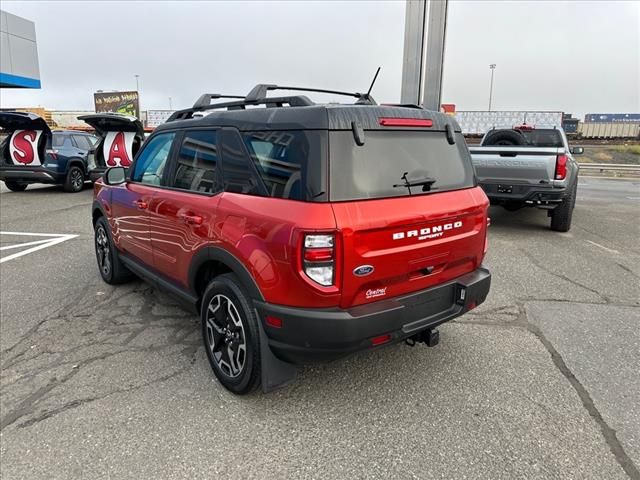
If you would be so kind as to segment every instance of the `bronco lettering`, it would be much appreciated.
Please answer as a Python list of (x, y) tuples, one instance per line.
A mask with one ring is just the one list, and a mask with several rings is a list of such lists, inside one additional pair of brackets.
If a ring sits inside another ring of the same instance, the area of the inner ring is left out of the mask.
[(392, 235), (393, 240), (397, 240), (407, 238), (416, 237), (420, 240), (424, 240), (428, 238), (436, 238), (442, 235), (443, 231), (447, 231), (463, 227), (462, 226), (462, 221), (456, 221), (456, 222), (439, 225), (431, 227), (426, 227), (419, 230), (409, 230), (405, 232), (397, 232)]

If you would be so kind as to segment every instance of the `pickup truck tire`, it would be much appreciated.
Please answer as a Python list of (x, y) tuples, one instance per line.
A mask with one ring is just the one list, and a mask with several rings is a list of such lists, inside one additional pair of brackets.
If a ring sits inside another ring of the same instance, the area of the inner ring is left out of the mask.
[(550, 226), (551, 230), (561, 232), (566, 232), (570, 230), (577, 191), (577, 181), (575, 181), (568, 196), (564, 199), (562, 203), (550, 212), (551, 220), (551, 224)]
[(110, 230), (108, 223), (104, 217), (100, 217), (96, 222), (94, 232), (94, 242), (98, 266), (102, 279), (107, 283), (112, 285), (124, 283), (132, 278), (132, 274), (120, 260), (118, 252), (113, 243)]
[(82, 168), (76, 165), (72, 165), (69, 169), (67, 173), (63, 187), (66, 192), (75, 193), (79, 192), (84, 188), (85, 177), (84, 172)]
[(526, 140), (520, 132), (512, 130), (496, 130), (488, 133), (483, 141), (482, 146), (513, 146), (526, 145)]
[(20, 192), (24, 191), (27, 187), (27, 183), (21, 183), (10, 181), (5, 181), (5, 184), (7, 188), (11, 191), (16, 192)]
[(216, 377), (225, 388), (238, 395), (248, 394), (260, 385), (261, 377), (261, 363), (258, 322), (255, 311), (249, 296), (236, 276), (232, 274), (224, 274), (216, 277), (211, 281), (205, 290), (201, 304), (202, 331), (205, 350), (212, 369)]

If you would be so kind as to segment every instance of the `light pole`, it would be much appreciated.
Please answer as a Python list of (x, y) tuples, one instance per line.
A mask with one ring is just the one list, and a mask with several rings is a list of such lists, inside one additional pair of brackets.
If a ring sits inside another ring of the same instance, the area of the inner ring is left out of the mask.
[(134, 76), (136, 80), (136, 91), (139, 92), (139, 76), (140, 75), (136, 74)]
[(490, 93), (489, 91), (489, 102), (488, 111), (491, 111), (492, 101), (493, 86), (494, 78), (494, 73), (496, 66), (496, 64), (490, 64), (489, 67), (491, 70)]
[(172, 97), (169, 97), (169, 110), (172, 110)]

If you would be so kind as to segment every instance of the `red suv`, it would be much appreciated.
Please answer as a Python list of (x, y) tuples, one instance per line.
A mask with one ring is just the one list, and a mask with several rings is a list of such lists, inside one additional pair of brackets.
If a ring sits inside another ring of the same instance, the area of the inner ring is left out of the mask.
[(437, 326), (465, 313), (485, 300), (490, 286), (490, 273), (481, 265), (487, 249), (487, 197), (477, 185), (468, 149), (459, 127), (453, 117), (412, 106), (377, 105), (368, 94), (350, 94), (358, 99), (355, 104), (315, 104), (304, 95), (269, 97), (267, 91), (281, 88), (274, 85), (258, 85), (243, 99), (210, 104), (221, 95), (206, 94), (191, 108), (177, 112), (144, 142), (130, 168), (112, 167), (96, 185), (93, 209), (96, 255), (101, 275), (108, 284), (121, 283), (133, 273), (171, 293), (200, 314), (205, 349), (216, 377), (230, 391), (243, 395), (261, 384), (264, 392), (291, 381), (299, 363), (334, 359), (349, 353), (397, 342), (438, 344)]

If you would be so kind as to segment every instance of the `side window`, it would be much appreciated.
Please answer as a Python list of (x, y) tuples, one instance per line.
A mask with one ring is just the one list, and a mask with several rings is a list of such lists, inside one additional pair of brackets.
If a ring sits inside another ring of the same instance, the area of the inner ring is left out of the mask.
[(222, 130), (220, 133), (221, 139), (220, 143), (222, 152), (222, 167), (224, 186), (224, 190), (228, 192), (239, 193), (252, 195), (267, 194), (259, 183), (250, 163), (251, 159), (246, 154), (242, 140), (238, 132), (233, 130)]
[(175, 133), (163, 133), (155, 136), (148, 142), (147, 142), (135, 161), (134, 170), (131, 176), (131, 180), (134, 181), (152, 185), (160, 185), (167, 160), (168, 159)]
[(88, 137), (83, 135), (73, 135), (73, 138), (78, 148), (79, 148), (83, 150), (88, 150), (92, 147), (91, 146), (90, 142), (88, 141)]
[(52, 146), (55, 147), (72, 147), (71, 139), (70, 136), (62, 134), (55, 134), (54, 132), (52, 140)]
[(218, 181), (217, 172), (218, 155), (215, 130), (186, 131), (179, 151), (173, 180), (169, 185), (175, 188), (205, 193), (215, 193), (220, 190)]
[(257, 170), (268, 190), (270, 196), (278, 198), (314, 201), (324, 195), (326, 190), (323, 186), (325, 182), (324, 166), (326, 165), (326, 138), (320, 133), (313, 131), (292, 131), (260, 131), (243, 133), (244, 140)]

